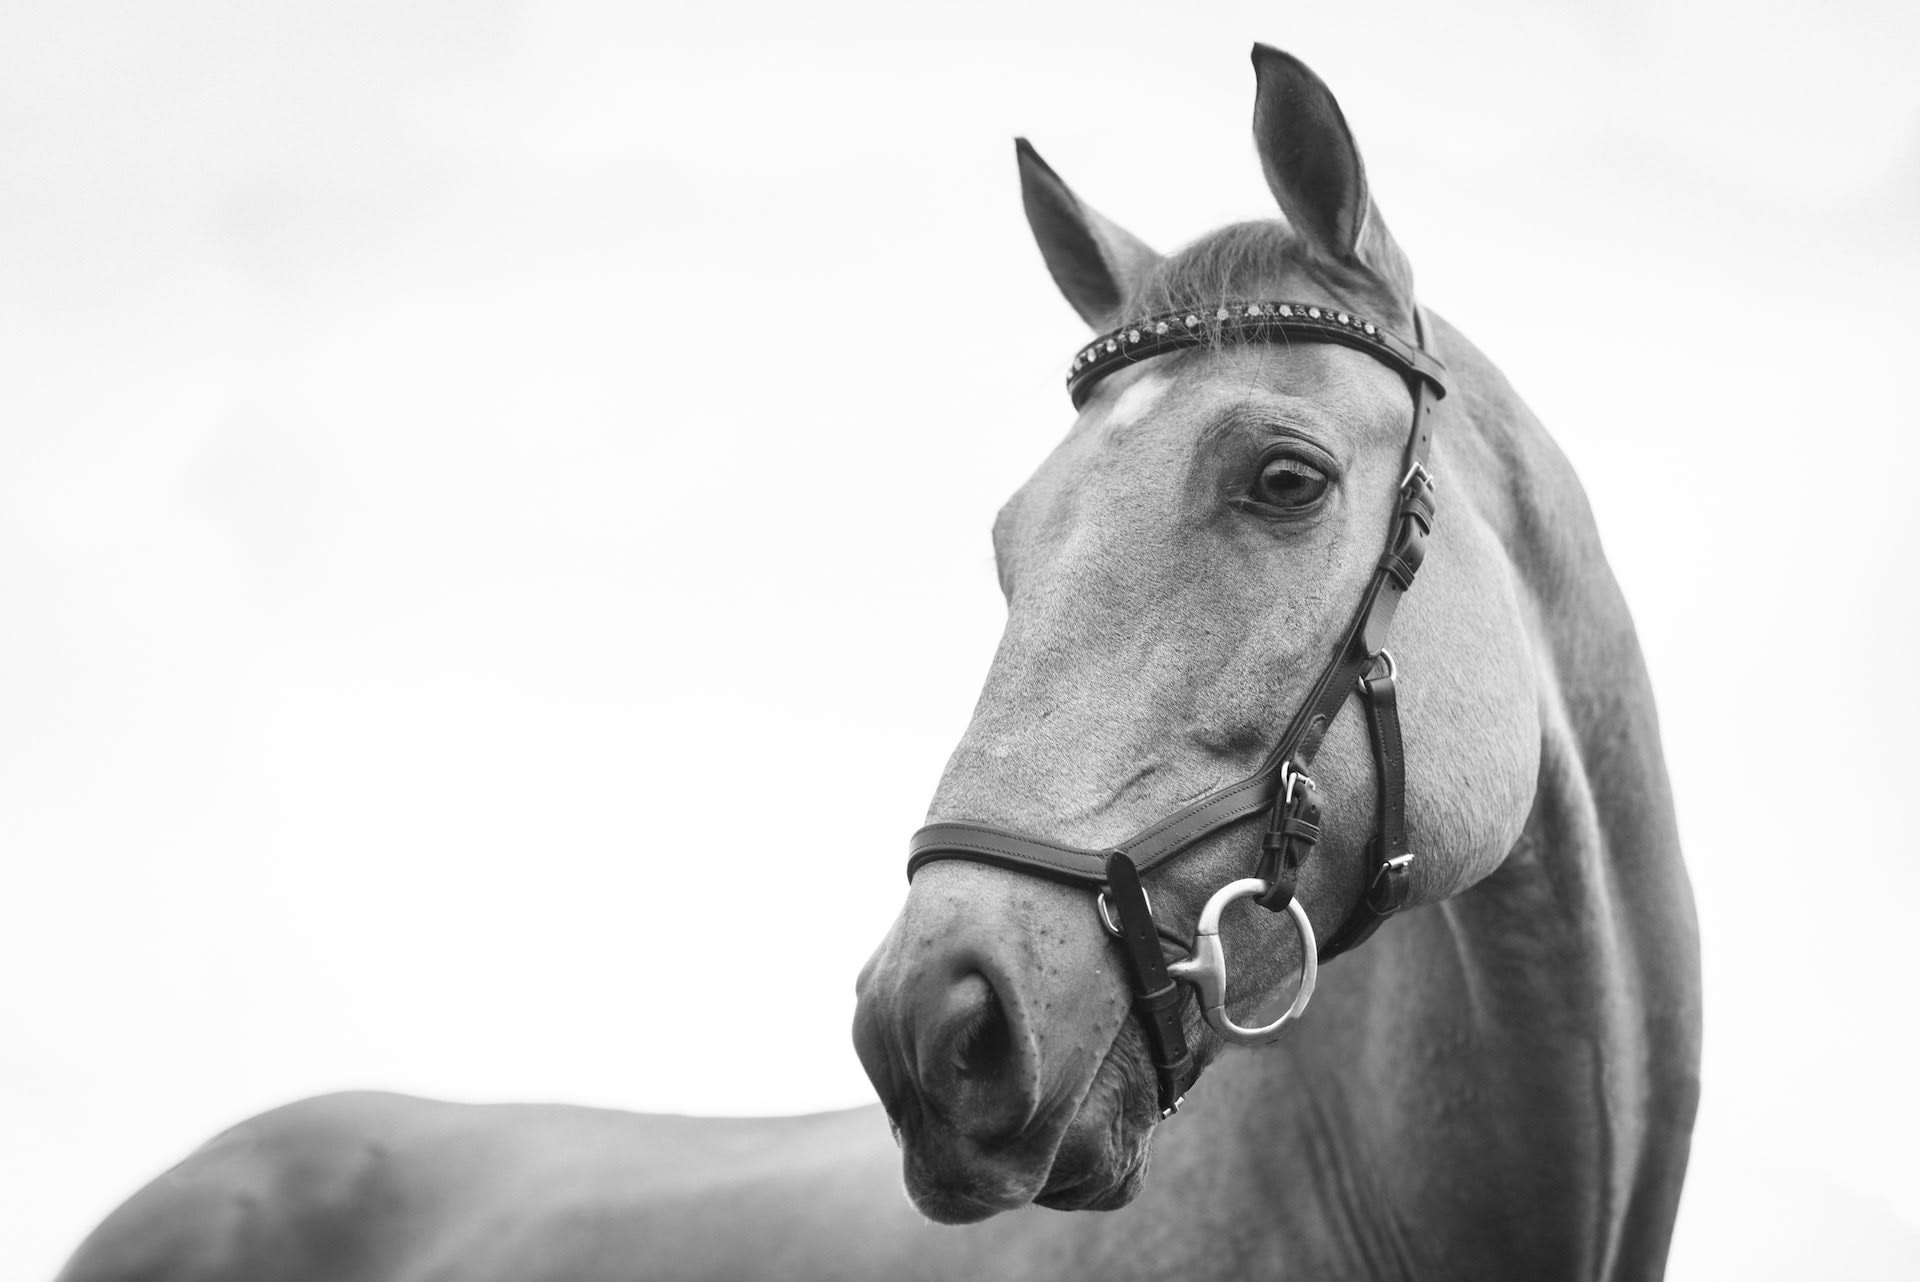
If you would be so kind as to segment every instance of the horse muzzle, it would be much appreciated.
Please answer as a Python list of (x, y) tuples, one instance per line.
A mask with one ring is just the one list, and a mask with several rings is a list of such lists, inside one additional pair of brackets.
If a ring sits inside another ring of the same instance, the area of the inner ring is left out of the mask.
[[(957, 1222), (1033, 1201), (1056, 1174), (1052, 1168), (1130, 1014), (1124, 975), (1087, 898), (1065, 888), (1038, 887), (1029, 879), (968, 865), (947, 864), (916, 882), (900, 917), (860, 976), (852, 1033), (856, 1049), (901, 1142), (909, 1191), (929, 1217)], [(1103, 1089), (1091, 1111), (1101, 1115), (1121, 1102)]]

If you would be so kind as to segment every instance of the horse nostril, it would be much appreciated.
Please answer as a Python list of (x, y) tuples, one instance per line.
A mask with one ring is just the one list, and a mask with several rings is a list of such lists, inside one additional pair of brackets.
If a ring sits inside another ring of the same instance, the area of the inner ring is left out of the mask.
[(973, 1010), (964, 1017), (965, 1021), (955, 1030), (951, 1063), (962, 1078), (980, 1079), (996, 1076), (1006, 1068), (1012, 1048), (1012, 1035), (998, 996), (982, 976), (974, 973), (961, 982), (976, 984), (984, 990)]
[(1018, 1133), (1030, 1121), (1037, 1103), (1038, 1085), (1034, 1058), (995, 986), (980, 972), (969, 972), (946, 984), (923, 1030), (919, 1047), (920, 1083), (935, 1111), (954, 1121), (972, 1138), (989, 1141)]

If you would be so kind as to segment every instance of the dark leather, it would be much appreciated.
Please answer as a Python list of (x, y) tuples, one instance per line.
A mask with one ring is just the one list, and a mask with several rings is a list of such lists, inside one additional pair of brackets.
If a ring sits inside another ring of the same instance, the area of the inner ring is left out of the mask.
[(1106, 885), (1106, 852), (1076, 848), (992, 826), (963, 822), (929, 824), (912, 834), (909, 844), (908, 879), (928, 862), (939, 859), (964, 859), (1036, 874), (1063, 883), (1101, 889)]
[(1383, 861), (1407, 851), (1405, 815), (1405, 755), (1398, 714), (1396, 677), (1387, 673), (1363, 677), (1360, 688), (1362, 703), (1367, 715), (1376, 768), (1376, 836), (1383, 849)]
[(1299, 870), (1317, 845), (1321, 835), (1321, 808), (1318, 788), (1311, 778), (1303, 775), (1297, 776), (1291, 800), (1283, 793), (1275, 808), (1275, 818), (1262, 840), (1262, 855), (1252, 875), (1270, 883), (1268, 892), (1253, 899), (1257, 905), (1271, 912), (1284, 912), (1295, 895)]
[(1155, 1070), (1160, 1107), (1164, 1117), (1176, 1110), (1195, 1073), (1182, 1022), (1183, 996), (1169, 975), (1158, 932), (1136, 868), (1125, 854), (1113, 851), (1106, 860), (1107, 902), (1114, 913), (1135, 996), (1134, 1004)]
[(1182, 309), (1151, 316), (1100, 335), (1078, 352), (1066, 383), (1075, 408), (1081, 407), (1095, 385), (1114, 371), (1180, 349), (1218, 346), (1230, 341), (1274, 343), (1302, 341), (1334, 343), (1365, 352), (1412, 380), (1425, 378), (1443, 384), (1444, 368), (1425, 352), (1416, 312), (1416, 342), (1410, 343), (1389, 331), (1343, 311), (1314, 304), (1251, 300), (1210, 308)]
[(1376, 775), (1376, 833), (1368, 848), (1369, 863), (1364, 893), (1340, 928), (1321, 945), (1320, 958), (1324, 962), (1365, 942), (1389, 916), (1403, 907), (1409, 896), (1411, 881), (1405, 817), (1405, 756), (1398, 715), (1396, 679), (1390, 674), (1363, 676), (1359, 689), (1366, 712)]

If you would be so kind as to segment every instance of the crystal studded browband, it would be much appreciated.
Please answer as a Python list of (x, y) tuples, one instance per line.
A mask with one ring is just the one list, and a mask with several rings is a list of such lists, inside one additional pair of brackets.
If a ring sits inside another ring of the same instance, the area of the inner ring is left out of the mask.
[(1107, 332), (1076, 353), (1066, 381), (1075, 408), (1082, 405), (1096, 383), (1119, 368), (1176, 350), (1215, 345), (1227, 340), (1283, 343), (1292, 340), (1336, 343), (1364, 351), (1410, 377), (1421, 377), (1443, 390), (1444, 367), (1417, 346), (1350, 312), (1315, 303), (1251, 301), (1225, 303), (1211, 309), (1184, 309), (1154, 315)]

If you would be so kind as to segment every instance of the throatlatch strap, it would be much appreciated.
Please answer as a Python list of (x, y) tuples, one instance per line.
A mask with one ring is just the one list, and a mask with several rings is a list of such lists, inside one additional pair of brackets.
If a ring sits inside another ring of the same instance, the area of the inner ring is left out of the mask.
[(1405, 906), (1410, 893), (1410, 868), (1415, 856), (1407, 850), (1405, 818), (1405, 756), (1398, 715), (1395, 677), (1389, 672), (1361, 680), (1361, 697), (1365, 706), (1375, 766), (1378, 826), (1369, 848), (1369, 876), (1361, 899), (1339, 929), (1321, 945), (1320, 960), (1324, 962), (1365, 942), (1387, 918)]

